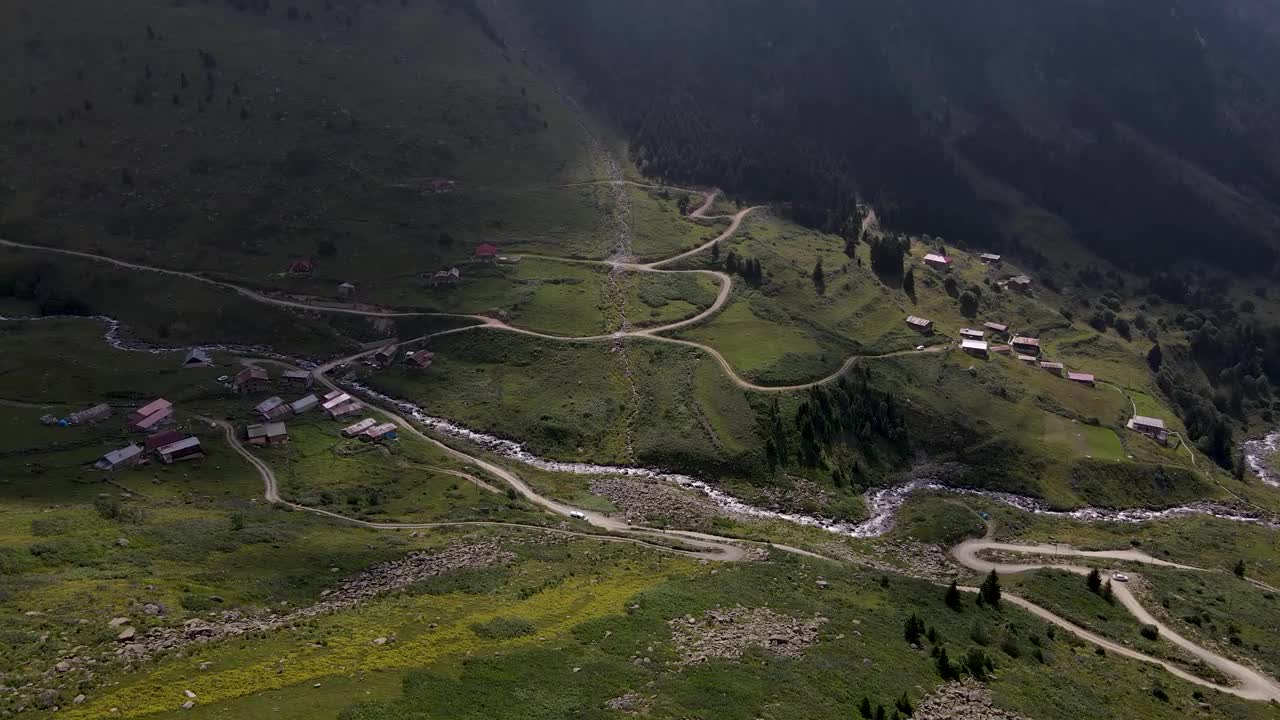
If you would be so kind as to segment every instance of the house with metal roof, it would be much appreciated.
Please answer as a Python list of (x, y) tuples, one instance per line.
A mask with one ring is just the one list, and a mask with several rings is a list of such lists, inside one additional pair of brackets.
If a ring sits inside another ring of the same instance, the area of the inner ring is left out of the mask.
[(288, 386), (297, 389), (306, 389), (312, 386), (313, 378), (312, 374), (303, 370), (289, 370), (282, 373), (282, 378)]
[(1029, 355), (1039, 355), (1041, 351), (1040, 341), (1036, 338), (1021, 336), (1016, 336), (1011, 339), (1009, 344), (1018, 352)]
[(293, 415), (298, 415), (311, 410), (319, 406), (319, 399), (312, 393), (292, 402), (289, 406)]
[(167, 464), (185, 460), (197, 459), (204, 456), (202, 447), (199, 438), (194, 436), (189, 436), (174, 443), (158, 448), (156, 452), (161, 461)]
[(75, 425), (94, 423), (107, 419), (112, 415), (112, 409), (108, 404), (102, 403), (93, 407), (73, 413), (67, 417), (68, 424)]
[(434, 353), (426, 350), (420, 350), (407, 353), (405, 359), (407, 364), (422, 370), (428, 369), (433, 363)]
[(246, 427), (246, 437), (249, 444), (256, 446), (268, 446), (285, 444), (290, 440), (285, 423), (281, 422), (265, 423)]
[(187, 353), (182, 365), (183, 368), (192, 368), (211, 367), (213, 363), (212, 359), (208, 352), (202, 348), (194, 348)]
[(263, 392), (269, 389), (269, 375), (265, 369), (256, 366), (252, 366), (244, 369), (235, 376), (233, 383), (238, 392), (246, 394), (259, 392)]
[(978, 357), (984, 358), (988, 357), (988, 343), (980, 340), (966, 339), (961, 340), (961, 349), (968, 354)]
[(1126, 427), (1131, 430), (1146, 435), (1154, 440), (1163, 444), (1167, 443), (1169, 433), (1163, 420), (1157, 418), (1135, 415), (1127, 422)]
[(1039, 363), (1040, 368), (1050, 372), (1056, 375), (1063, 376), (1066, 367), (1061, 363), (1057, 362), (1043, 361)]
[(273, 396), (255, 406), (254, 411), (263, 418), (264, 421), (268, 421), (287, 417), (292, 413), (291, 408), (280, 396)]
[(389, 343), (376, 351), (373, 356), (373, 361), (381, 367), (388, 367), (393, 364), (398, 356), (399, 349), (397, 345), (393, 343)]
[(1005, 283), (1007, 287), (1023, 292), (1027, 292), (1032, 288), (1033, 282), (1031, 278), (1025, 275), (1019, 275), (1008, 279)]
[(161, 425), (173, 420), (173, 407), (167, 400), (157, 399), (141, 407), (129, 416), (130, 426), (134, 431), (144, 431), (148, 432)]
[(363, 433), (377, 424), (376, 420), (372, 418), (366, 418), (343, 429), (341, 433), (344, 437), (353, 438)]
[(144, 442), (146, 451), (154, 451), (164, 446), (172, 444), (181, 440), (187, 435), (177, 430), (168, 430), (149, 435)]
[(905, 321), (909, 327), (921, 334), (932, 334), (934, 325), (932, 320), (927, 319), (915, 316), (908, 316)]
[(396, 439), (398, 427), (393, 423), (388, 422), (368, 428), (360, 436), (360, 440), (371, 441), (375, 441), (385, 439)]
[(938, 270), (949, 270), (953, 261), (950, 257), (934, 253), (924, 255), (923, 262), (928, 266)]
[(1067, 380), (1092, 387), (1095, 386), (1095, 376), (1089, 373), (1071, 372), (1067, 372)]
[(95, 463), (94, 468), (109, 471), (141, 464), (146, 458), (143, 448), (136, 444), (131, 444), (123, 448), (109, 452)]

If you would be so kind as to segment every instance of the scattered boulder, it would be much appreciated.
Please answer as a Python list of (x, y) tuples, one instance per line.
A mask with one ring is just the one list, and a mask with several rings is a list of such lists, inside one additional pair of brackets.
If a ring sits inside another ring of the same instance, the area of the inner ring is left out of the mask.
[(108, 627), (113, 628), (123, 625), (127, 624), (131, 621), (126, 617), (116, 617), (109, 621)]
[(132, 627), (125, 627), (117, 636), (117, 640), (121, 642), (126, 642), (134, 639), (136, 635), (136, 630)]
[(118, 547), (124, 548), (129, 546), (129, 540), (125, 538), (121, 537), (116, 539), (115, 544)]
[(790, 657), (802, 657), (804, 649), (818, 641), (818, 628), (828, 620), (821, 616), (801, 620), (777, 613), (767, 608), (717, 608), (706, 611), (700, 619), (690, 615), (668, 621), (673, 633), (673, 642), (681, 658), (680, 664), (699, 664), (713, 657), (733, 659), (740, 658), (749, 647), (757, 646), (779, 655)]
[(923, 699), (913, 715), (914, 720), (947, 720), (971, 718), (985, 720), (1027, 720), (1022, 716), (1012, 712), (993, 707), (990, 690), (983, 684), (972, 681), (946, 683)]

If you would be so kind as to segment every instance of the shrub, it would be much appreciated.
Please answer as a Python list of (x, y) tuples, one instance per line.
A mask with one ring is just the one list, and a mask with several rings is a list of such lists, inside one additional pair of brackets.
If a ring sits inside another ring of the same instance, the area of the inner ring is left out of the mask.
[(974, 623), (970, 631), (970, 638), (976, 643), (980, 645), (985, 646), (990, 644), (990, 637), (984, 624), (979, 621)]
[(488, 621), (469, 625), (473, 632), (482, 639), (511, 639), (533, 634), (536, 630), (534, 623), (524, 618), (516, 617), (499, 617)]
[(1022, 651), (1020, 645), (1012, 638), (1007, 638), (1002, 641), (1000, 647), (1003, 652), (1010, 657), (1015, 659), (1020, 657)]
[(36, 518), (31, 521), (31, 534), (38, 537), (44, 537), (64, 534), (70, 532), (73, 526), (69, 518), (56, 516), (50, 517)]
[(966, 654), (962, 664), (965, 670), (974, 678), (978, 680), (982, 680), (986, 678), (989, 673), (994, 670), (994, 664), (984, 651), (979, 648), (971, 648)]
[(1141, 636), (1152, 641), (1157, 640), (1159, 636), (1159, 628), (1154, 625), (1144, 625), (1140, 630)]

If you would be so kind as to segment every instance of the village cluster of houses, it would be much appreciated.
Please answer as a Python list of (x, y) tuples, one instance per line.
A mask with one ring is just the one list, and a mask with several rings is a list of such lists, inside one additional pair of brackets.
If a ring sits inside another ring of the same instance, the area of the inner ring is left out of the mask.
[[(984, 329), (962, 328), (959, 332), (961, 350), (967, 354), (986, 359), (992, 354), (1014, 355), (1021, 362), (1037, 365), (1042, 369), (1080, 384), (1094, 386), (1096, 382), (1095, 376), (1089, 373), (1068, 371), (1062, 363), (1042, 359), (1040, 339), (1034, 337), (1011, 335), (1006, 324), (989, 321), (983, 324)], [(932, 320), (912, 315), (907, 317), (906, 324), (920, 334), (929, 335), (934, 332), (934, 324)], [(1007, 337), (1008, 343), (990, 344), (986, 338), (989, 332), (994, 337)]]
[[(928, 267), (941, 272), (949, 271), (953, 267), (954, 259), (949, 256), (939, 253), (928, 253), (923, 258), (923, 263)], [(1026, 275), (1021, 274), (998, 281), (1000, 287), (1026, 293), (1031, 291), (1033, 284), (1032, 279)], [(994, 268), (1000, 266), (1002, 262), (1002, 255), (987, 252), (978, 254), (979, 259), (985, 264)]]
[[(406, 366), (420, 370), (428, 370), (434, 362), (435, 353), (422, 349), (414, 351), (407, 351), (403, 353), (403, 359)], [(390, 343), (378, 349), (374, 354), (371, 361), (375, 365), (382, 368), (392, 367), (401, 357), (399, 346), (394, 343)]]
[[(317, 409), (333, 420), (346, 418), (363, 410), (363, 403), (342, 390), (333, 390), (321, 396), (309, 393), (289, 403), (279, 396), (271, 396), (254, 406), (254, 412), (263, 422), (245, 427), (244, 436), (248, 444), (255, 446), (275, 446), (289, 443), (289, 433), (285, 420)], [(372, 418), (365, 418), (341, 430), (343, 437), (357, 438), (363, 441), (397, 440), (397, 426), (393, 423), (378, 423)], [(262, 392), (269, 386), (270, 378), (264, 369), (250, 366), (240, 373), (232, 383), (242, 392)], [(311, 386), (312, 374), (302, 371), (285, 371), (280, 378), (288, 387), (305, 390)], [(400, 354), (397, 346), (393, 343), (380, 348), (374, 356), (374, 362), (384, 367), (394, 364)], [(424, 350), (404, 354), (406, 361), (420, 368), (430, 367), (434, 354)]]
[[(106, 454), (95, 463), (96, 468), (109, 471), (144, 464), (154, 458), (166, 464), (203, 457), (203, 449), (199, 437), (175, 430), (159, 430), (163, 426), (172, 424), (174, 420), (174, 408), (170, 402), (161, 397), (138, 408), (127, 417), (130, 430), (148, 434), (142, 444), (134, 443)], [(110, 416), (109, 406), (101, 405), (82, 412), (93, 414), (95, 422)]]
[(385, 439), (396, 439), (398, 435), (398, 429), (394, 423), (388, 422), (379, 424), (374, 418), (367, 417), (341, 430), (341, 436), (348, 438), (357, 438), (363, 441), (373, 441)]
[[(287, 426), (283, 421), (318, 409), (332, 419), (338, 419), (356, 412), (362, 408), (361, 402), (341, 390), (334, 390), (320, 397), (313, 393), (307, 393), (292, 401), (287, 401), (279, 395), (271, 396), (257, 404), (253, 411), (263, 422), (245, 427), (245, 438), (250, 445), (261, 446), (281, 445), (289, 441)], [(243, 369), (231, 382), (238, 392), (245, 394), (267, 392), (270, 388), (270, 376), (264, 368), (253, 366)], [(281, 379), (284, 385), (293, 390), (304, 391), (310, 388), (313, 381), (311, 373), (297, 370), (283, 372)]]

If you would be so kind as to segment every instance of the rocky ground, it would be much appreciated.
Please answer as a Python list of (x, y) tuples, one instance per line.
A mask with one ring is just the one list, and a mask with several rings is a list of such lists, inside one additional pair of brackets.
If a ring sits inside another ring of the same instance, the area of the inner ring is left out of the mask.
[(993, 707), (990, 690), (983, 685), (975, 682), (952, 682), (942, 686), (923, 699), (913, 715), (914, 720), (1026, 720), (1023, 716)]
[[(137, 631), (129, 617), (115, 617), (106, 624), (116, 633), (116, 646), (105, 648), (79, 648), (74, 655), (63, 658), (39, 678), (15, 687), (0, 687), (0, 694), (11, 695), (15, 712), (33, 709), (55, 709), (62, 700), (64, 688), (92, 686), (96, 670), (108, 665), (122, 663), (128, 666), (145, 662), (158, 654), (175, 650), (194, 643), (207, 643), (227, 638), (282, 629), (314, 617), (354, 607), (379, 595), (401, 589), (426, 578), (463, 568), (488, 566), (510, 562), (516, 557), (492, 541), (454, 545), (436, 553), (414, 552), (401, 559), (373, 566), (345, 580), (336, 589), (324, 591), (317, 603), (287, 612), (266, 611), (256, 614), (225, 611), (188, 619), (180, 625), (156, 627), (144, 632)], [(155, 602), (139, 607), (141, 613), (162, 617), (168, 610)], [(85, 696), (80, 694), (69, 700), (75, 704), (83, 703)]]
[(910, 540), (893, 540), (874, 543), (862, 551), (840, 541), (831, 541), (816, 549), (819, 553), (852, 563), (864, 565), (881, 571), (908, 575), (940, 582), (949, 582), (965, 571), (949, 559), (944, 549), (939, 546)]
[(628, 693), (610, 700), (605, 703), (606, 707), (612, 710), (634, 715), (646, 714), (651, 704), (651, 699), (637, 693)]
[(712, 518), (725, 513), (708, 499), (688, 492), (666, 482), (647, 478), (602, 476), (591, 480), (591, 491), (608, 499), (621, 509), (625, 518), (634, 524), (651, 524), (656, 521), (666, 523), (674, 527), (697, 529), (706, 527)]
[(820, 615), (806, 620), (793, 618), (766, 608), (732, 607), (707, 610), (700, 619), (691, 615), (667, 621), (672, 630), (673, 642), (681, 658), (679, 664), (700, 664), (711, 658), (738, 659), (753, 645), (786, 657), (801, 657), (805, 648), (817, 643), (819, 627), (828, 620)]

